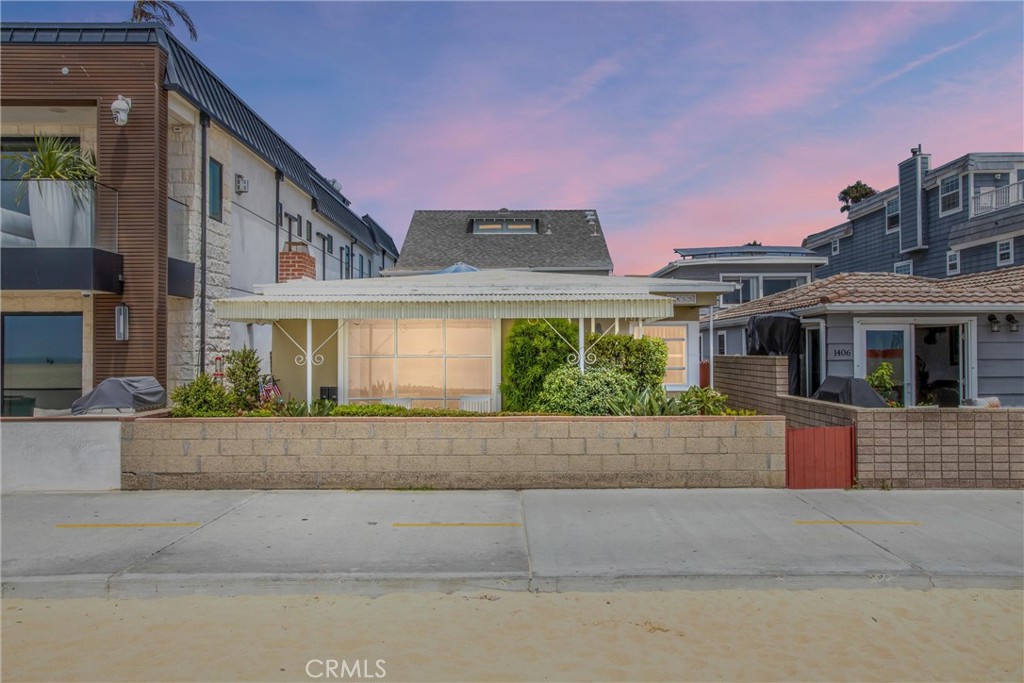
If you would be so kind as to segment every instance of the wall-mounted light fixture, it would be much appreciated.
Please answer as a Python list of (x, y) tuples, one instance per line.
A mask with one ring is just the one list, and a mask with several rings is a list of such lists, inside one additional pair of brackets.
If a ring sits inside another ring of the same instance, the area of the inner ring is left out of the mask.
[(1018, 332), (1020, 328), (1020, 324), (1018, 319), (1012, 314), (1007, 314), (1005, 318), (1010, 332)]
[(993, 332), (1000, 332), (1002, 324), (998, 317), (994, 314), (989, 314), (987, 319), (990, 325), (990, 330)]
[(115, 341), (129, 341), (129, 306), (123, 303), (115, 306)]
[(128, 123), (128, 118), (132, 105), (132, 100), (119, 94), (116, 99), (112, 103), (110, 108), (115, 125), (120, 126), (124, 126)]

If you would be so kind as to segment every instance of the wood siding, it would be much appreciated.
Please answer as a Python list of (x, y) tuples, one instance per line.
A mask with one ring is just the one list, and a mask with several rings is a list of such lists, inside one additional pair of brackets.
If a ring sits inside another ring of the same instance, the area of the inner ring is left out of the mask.
[[(167, 55), (156, 45), (3, 45), (0, 55), (3, 65), (3, 104), (7, 106), (64, 103), (97, 106), (99, 182), (117, 189), (117, 251), (124, 255), (125, 281), (123, 297), (97, 295), (94, 299), (95, 384), (110, 376), (151, 375), (166, 384), (167, 250), (166, 190), (167, 186), (167, 95), (162, 87)], [(123, 300), (131, 309), (129, 342), (114, 342), (113, 307)], [(133, 100), (128, 124), (122, 128), (112, 124), (109, 105), (119, 94)], [(113, 208), (108, 205), (99, 206), (100, 231), (110, 229)], [(71, 71), (65, 76), (60, 71), (65, 65)]]

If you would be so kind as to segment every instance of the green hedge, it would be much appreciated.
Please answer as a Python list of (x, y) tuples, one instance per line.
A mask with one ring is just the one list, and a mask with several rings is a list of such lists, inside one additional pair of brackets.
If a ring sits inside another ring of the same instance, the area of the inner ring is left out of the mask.
[(574, 366), (563, 365), (551, 372), (545, 380), (542, 392), (538, 398), (537, 407), (542, 411), (576, 415), (612, 415), (612, 406), (621, 401), (632, 389), (635, 379), (617, 368), (602, 366), (595, 366), (584, 373)]
[(599, 334), (589, 334), (586, 340), (596, 358), (595, 366), (610, 366), (621, 370), (632, 377), (635, 383), (634, 389), (639, 392), (645, 389), (654, 390), (660, 388), (666, 370), (668, 355), (667, 343), (661, 338), (634, 338), (628, 335), (617, 335), (609, 334), (601, 338)]
[(514, 323), (506, 340), (503, 356), (502, 382), (500, 388), (503, 398), (503, 407), (511, 411), (527, 411), (532, 410), (543, 388), (544, 381), (550, 372), (567, 364), (567, 356), (573, 350), (552, 328), (569, 340), (576, 339), (577, 327), (565, 319), (553, 319), (550, 326), (545, 322), (533, 322), (519, 319)]

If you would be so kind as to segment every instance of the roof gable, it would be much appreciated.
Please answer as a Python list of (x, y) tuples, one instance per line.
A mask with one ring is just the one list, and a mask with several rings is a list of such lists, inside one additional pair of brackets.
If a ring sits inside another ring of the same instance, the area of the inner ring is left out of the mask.
[[(586, 270), (610, 272), (613, 267), (599, 220), (594, 210), (484, 210), (418, 210), (414, 212), (396, 270), (438, 270), (459, 261), (483, 269)], [(497, 217), (508, 219), (538, 220), (537, 232), (525, 234), (475, 234), (472, 229), (473, 219), (492, 219)], [(588, 221), (588, 214), (593, 215), (593, 222)]]

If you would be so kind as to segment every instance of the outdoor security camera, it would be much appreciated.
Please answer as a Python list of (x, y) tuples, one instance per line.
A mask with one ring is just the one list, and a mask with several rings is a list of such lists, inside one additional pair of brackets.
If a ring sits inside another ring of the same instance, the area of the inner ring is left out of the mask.
[(114, 124), (118, 126), (123, 126), (127, 125), (129, 113), (131, 109), (131, 99), (118, 95), (116, 100), (112, 102), (111, 107), (110, 106)]

